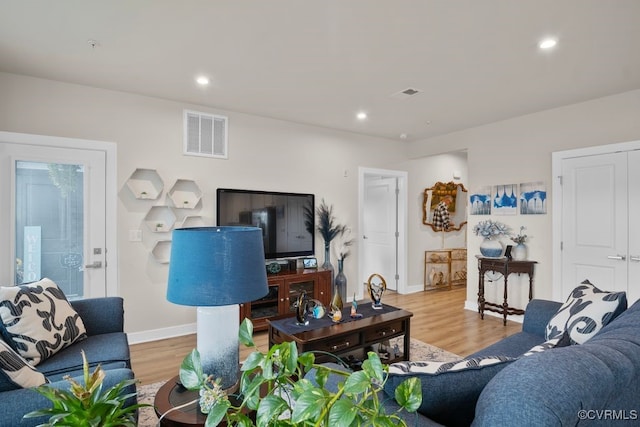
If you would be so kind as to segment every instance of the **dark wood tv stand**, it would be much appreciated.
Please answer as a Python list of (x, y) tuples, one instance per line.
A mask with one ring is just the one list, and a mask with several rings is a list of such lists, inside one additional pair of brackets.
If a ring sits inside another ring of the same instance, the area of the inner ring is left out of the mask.
[(308, 298), (313, 298), (318, 300), (328, 308), (331, 300), (331, 293), (332, 271), (321, 269), (303, 269), (292, 271), (285, 271), (275, 274), (268, 274), (269, 295), (252, 302), (241, 304), (240, 313), (240, 320), (250, 318), (256, 331), (268, 329), (267, 319), (277, 319), (295, 316), (295, 311), (293, 305), (302, 291), (307, 293)]

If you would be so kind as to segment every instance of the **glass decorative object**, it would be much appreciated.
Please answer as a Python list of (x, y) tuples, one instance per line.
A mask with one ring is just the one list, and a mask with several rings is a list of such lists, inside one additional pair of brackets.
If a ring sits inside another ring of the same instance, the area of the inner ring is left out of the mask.
[(343, 267), (344, 259), (338, 259), (338, 272), (335, 277), (333, 290), (334, 296), (337, 292), (339, 294), (342, 305), (346, 299), (347, 279), (343, 271)]
[(308, 315), (309, 315), (308, 306), (308, 301), (306, 297), (306, 292), (301, 292), (295, 304), (296, 304), (296, 318), (298, 326), (305, 326), (309, 324)]
[(383, 294), (386, 289), (386, 281), (380, 274), (374, 273), (369, 277), (367, 282), (368, 290), (370, 297), (372, 301), (372, 309), (382, 309), (382, 305), (381, 301)]

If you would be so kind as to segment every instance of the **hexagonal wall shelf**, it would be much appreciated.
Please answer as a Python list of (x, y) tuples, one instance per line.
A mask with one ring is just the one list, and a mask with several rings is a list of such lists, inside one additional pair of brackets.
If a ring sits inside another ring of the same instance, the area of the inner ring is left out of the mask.
[(178, 179), (169, 192), (168, 195), (176, 208), (189, 209), (195, 208), (202, 196), (202, 192), (193, 180)]
[(158, 198), (162, 192), (164, 187), (163, 181), (155, 170), (151, 169), (136, 169), (127, 181), (126, 185), (137, 199), (149, 199), (154, 200)]
[(183, 220), (180, 226), (181, 228), (185, 228), (204, 227), (205, 225), (203, 218), (200, 216), (186, 216)]
[(164, 264), (169, 263), (170, 259), (171, 245), (171, 240), (158, 240), (152, 250), (152, 254), (155, 260), (159, 262)]
[(172, 229), (176, 221), (176, 216), (171, 208), (166, 206), (153, 206), (146, 215), (144, 219), (145, 222), (151, 231), (156, 232), (167, 232)]

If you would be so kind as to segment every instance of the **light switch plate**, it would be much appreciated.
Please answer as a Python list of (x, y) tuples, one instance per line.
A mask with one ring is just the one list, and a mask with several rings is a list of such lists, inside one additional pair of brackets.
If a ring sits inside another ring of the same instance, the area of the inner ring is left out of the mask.
[(141, 242), (142, 240), (142, 230), (140, 229), (136, 229), (132, 230), (129, 230), (129, 241), (132, 242)]

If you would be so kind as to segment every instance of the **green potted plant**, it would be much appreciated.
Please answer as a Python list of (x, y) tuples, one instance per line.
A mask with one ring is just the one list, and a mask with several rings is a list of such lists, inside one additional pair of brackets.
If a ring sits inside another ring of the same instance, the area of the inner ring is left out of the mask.
[[(369, 352), (359, 372), (344, 371), (316, 363), (314, 353), (298, 354), (296, 343), (284, 342), (273, 346), (265, 353), (257, 350), (251, 353), (243, 364), (237, 403), (233, 403), (219, 387), (214, 379), (202, 371), (198, 352), (194, 349), (184, 360), (180, 369), (180, 379), (185, 388), (199, 391), (201, 407), (208, 413), (205, 427), (213, 427), (224, 421), (229, 425), (246, 427), (251, 426), (296, 426), (305, 425), (322, 427), (335, 426), (362, 426), (371, 425), (380, 426), (407, 425), (396, 413), (386, 414), (381, 401), (382, 389), (388, 375), (388, 367), (383, 365), (375, 352)], [(395, 391), (395, 399), (404, 411), (415, 412), (421, 404), (422, 398), (421, 386), (418, 378), (411, 378), (402, 383)], [(252, 338), (253, 326), (250, 320), (245, 319), (240, 327), (240, 341), (247, 346), (256, 348)], [(334, 392), (324, 387), (331, 374), (341, 378)], [(312, 369), (316, 370), (315, 383), (303, 377)], [(253, 419), (248, 416), (249, 411), (256, 415)]]
[(136, 383), (136, 379), (124, 380), (103, 392), (102, 384), (106, 374), (99, 364), (93, 373), (89, 374), (89, 366), (83, 351), (83, 380), (84, 384), (80, 384), (68, 375), (63, 378), (71, 383), (70, 390), (58, 389), (45, 385), (35, 388), (37, 392), (43, 395), (53, 403), (52, 407), (27, 413), (23, 418), (31, 418), (43, 416), (50, 416), (49, 421), (41, 426), (90, 427), (113, 427), (117, 426), (136, 427), (136, 412), (139, 408), (151, 405), (141, 404), (125, 406), (128, 399), (136, 395), (136, 393), (124, 393), (125, 388)]

